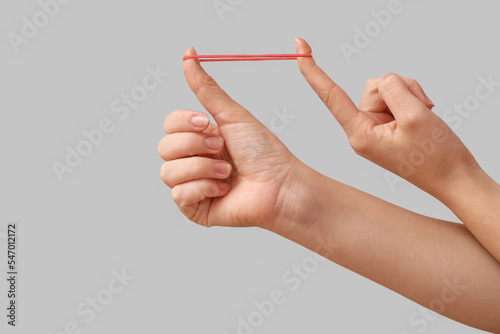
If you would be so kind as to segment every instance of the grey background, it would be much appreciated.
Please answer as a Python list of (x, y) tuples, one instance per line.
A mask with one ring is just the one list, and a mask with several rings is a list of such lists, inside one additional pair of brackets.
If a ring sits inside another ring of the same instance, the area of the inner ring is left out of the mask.
[[(0, 224), (12, 221), (20, 223), (19, 327), (7, 328), (2, 311), (1, 333), (60, 333), (68, 321), (76, 321), (84, 333), (236, 333), (237, 316), (245, 317), (254, 309), (252, 302), (266, 298), (273, 289), (281, 289), (288, 298), (255, 333), (475, 333), (480, 332), (439, 316), (424, 328), (410, 324), (409, 318), (420, 306), (332, 263), (321, 262), (317, 271), (294, 293), (281, 280), (281, 275), (294, 264), (299, 264), (312, 253), (276, 235), (256, 229), (203, 228), (184, 220), (158, 174), (162, 162), (157, 153), (157, 143), (163, 136), (162, 124), (167, 114), (176, 109), (204, 110), (184, 82), (182, 63), (183, 52), (193, 44), (201, 54), (246, 53), (294, 53), (294, 37), (303, 37), (312, 45), (316, 61), (358, 102), (367, 79), (393, 71), (418, 80), (436, 105), (438, 115), (473, 93), (480, 75), (500, 80), (498, 34), (500, 27), (497, 1), (401, 1), (404, 10), (349, 63), (338, 48), (341, 42), (353, 43), (355, 26), (362, 28), (372, 19), (369, 12), (387, 8), (388, 1), (236, 1), (221, 21), (211, 0), (182, 1), (124, 0), (70, 2), (16, 54), (6, 36), (11, 32), (20, 33), (23, 15), (29, 18), (40, 9), (37, 1), (3, 1), (0, 5), (0, 73), (1, 197)], [(443, 205), (403, 181), (391, 188), (384, 177), (384, 170), (353, 154), (340, 127), (301, 76), (294, 61), (205, 64), (205, 68), (231, 96), (269, 126), (276, 108), (296, 115), (277, 135), (300, 159), (330, 177), (417, 212), (444, 219), (457, 220)], [(481, 164), (496, 180), (500, 180), (498, 141), (500, 91), (484, 102), (456, 131)], [(79, 166), (60, 183), (51, 168), (53, 161), (63, 162), (67, 144), (74, 148), (83, 137), (81, 130), (95, 128), (102, 118), (110, 118), (117, 128)], [(146, 67), (158, 65), (171, 75), (124, 121), (110, 110), (111, 101), (140, 84)], [(107, 286), (114, 270), (124, 269), (136, 278), (88, 325), (75, 311), (76, 306)], [(1, 280), (0, 305), (5, 305), (5, 281)], [(4, 269), (4, 242), (1, 262)]]

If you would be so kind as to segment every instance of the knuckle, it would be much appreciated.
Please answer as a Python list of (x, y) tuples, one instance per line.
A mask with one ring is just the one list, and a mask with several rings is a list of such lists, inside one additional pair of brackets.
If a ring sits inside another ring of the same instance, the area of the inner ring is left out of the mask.
[(164, 159), (167, 155), (167, 149), (168, 147), (166, 143), (166, 136), (159, 141), (158, 148), (158, 152), (159, 156), (163, 158)]
[(159, 142), (157, 150), (160, 157), (163, 157), (164, 146), (161, 140), (159, 141), (161, 142)]
[(168, 134), (169, 132), (170, 121), (169, 119), (170, 113), (166, 118), (163, 124), (163, 128), (166, 133)]
[(398, 87), (400, 82), (399, 80), (400, 76), (397, 74), (390, 72), (392, 73), (388, 73), (380, 83), (378, 88), (381, 93), (388, 92)]
[(330, 98), (329, 91), (327, 90), (322, 90), (318, 92), (318, 94), (319, 98), (323, 101), (325, 105), (329, 106), (331, 101), (330, 102)]
[(184, 200), (182, 188), (178, 186), (176, 186), (172, 188), (171, 194), (172, 198), (174, 201), (178, 206), (182, 206)]
[(164, 163), (161, 168), (160, 174), (161, 178), (166, 185), (172, 188), (172, 186), (173, 186), (171, 182), (172, 178), (170, 167), (168, 163)]
[(377, 88), (380, 82), (380, 78), (373, 77), (368, 80), (367, 81), (365, 85), (365, 90), (372, 90)]
[(204, 78), (201, 85), (200, 86), (193, 89), (193, 92), (196, 94), (194, 95), (198, 95), (198, 93), (205, 88), (220, 88), (217, 82), (211, 76), (207, 74)]
[(184, 168), (184, 173), (188, 173), (194, 178), (202, 176), (215, 177), (216, 175), (215, 167), (209, 158), (197, 156), (189, 158), (189, 167)]
[(219, 86), (217, 82), (214, 80), (212, 76), (208, 75), (207, 75), (204, 82), (205, 84), (206, 85), (212, 87), (217, 87)]
[(327, 107), (332, 107), (335, 102), (334, 97), (335, 91), (340, 87), (335, 84), (332, 83), (323, 89), (319, 90), (317, 94)]
[(367, 153), (369, 148), (370, 143), (369, 142), (364, 136), (355, 135), (350, 137), (349, 138), (349, 142), (352, 148), (355, 152), (355, 153), (359, 155), (363, 155)]
[(402, 127), (406, 129), (412, 130), (418, 128), (419, 126), (422, 122), (422, 114), (416, 111), (412, 111), (407, 113), (402, 121), (400, 122)]
[(182, 145), (183, 149), (184, 155), (191, 156), (191, 157), (201, 153), (210, 152), (214, 152), (218, 151), (217, 149), (213, 150), (209, 150), (205, 141), (206, 136), (204, 134), (192, 133), (186, 133), (185, 139), (185, 143)]
[(163, 127), (166, 133), (168, 134), (171, 130), (171, 126), (173, 123), (175, 119), (179, 114), (182, 111), (180, 110), (175, 110), (168, 114), (164, 122)]

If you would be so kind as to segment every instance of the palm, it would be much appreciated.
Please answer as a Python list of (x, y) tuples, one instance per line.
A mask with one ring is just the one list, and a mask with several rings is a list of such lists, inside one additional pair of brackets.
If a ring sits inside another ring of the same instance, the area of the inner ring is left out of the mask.
[(207, 198), (200, 202), (197, 206), (192, 220), (206, 226), (220, 225), (225, 226), (262, 226), (271, 222), (277, 217), (276, 206), (285, 177), (293, 167), (295, 158), (281, 142), (266, 128), (260, 122), (232, 124), (221, 129), (214, 127), (210, 132), (220, 133), (227, 144), (222, 153), (211, 157), (228, 161), (232, 164), (233, 170), (228, 181), (232, 188), (225, 197)]

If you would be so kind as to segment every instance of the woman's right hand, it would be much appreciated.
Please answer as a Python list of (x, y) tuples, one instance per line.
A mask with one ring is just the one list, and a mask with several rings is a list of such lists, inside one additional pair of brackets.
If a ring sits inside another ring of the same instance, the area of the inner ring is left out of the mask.
[[(353, 149), (360, 155), (407, 180), (427, 192), (441, 199), (442, 195), (453, 190), (455, 184), (465, 177), (471, 177), (480, 169), (473, 156), (451, 129), (432, 110), (433, 104), (416, 81), (391, 73), (382, 78), (375, 78), (368, 81), (358, 109), (346, 93), (318, 67), (313, 58), (298, 58), (298, 65), (303, 75), (343, 128)], [(304, 40), (298, 38), (296, 42), (297, 53), (310, 54), (312, 50)]]

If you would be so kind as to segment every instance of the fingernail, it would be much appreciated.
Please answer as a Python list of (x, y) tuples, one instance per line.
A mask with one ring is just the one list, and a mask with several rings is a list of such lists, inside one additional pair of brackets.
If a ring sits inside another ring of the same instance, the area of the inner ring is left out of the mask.
[(221, 146), (222, 148), (223, 141), (222, 137), (219, 137), (213, 136), (211, 137), (207, 137), (205, 140), (205, 142), (208, 148), (213, 149), (215, 150), (220, 148)]
[(208, 117), (204, 115), (196, 115), (191, 118), (191, 123), (196, 127), (204, 127), (208, 125), (209, 121)]
[(426, 99), (429, 104), (433, 107), (435, 106), (435, 105), (429, 97), (424, 93)]
[(229, 174), (231, 170), (231, 166), (229, 163), (220, 161), (217, 161), (214, 163), (216, 171), (222, 174)]
[(299, 39), (296, 37), (295, 36), (295, 41), (296, 53), (299, 53)]

